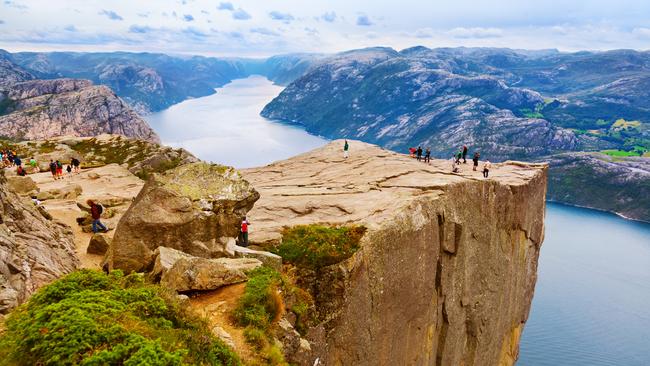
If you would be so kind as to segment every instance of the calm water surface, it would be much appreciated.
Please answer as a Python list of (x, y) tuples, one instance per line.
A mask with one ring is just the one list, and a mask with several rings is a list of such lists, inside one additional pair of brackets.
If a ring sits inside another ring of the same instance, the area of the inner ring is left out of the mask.
[(217, 93), (210, 96), (184, 101), (165, 110), (145, 117), (154, 130), (159, 134), (164, 144), (176, 147), (183, 147), (201, 159), (242, 168), (266, 165), (271, 162), (288, 158), (313, 149), (328, 143), (325, 139), (309, 134), (300, 128), (270, 121), (258, 115), (264, 106), (280, 93), (283, 88), (273, 84), (262, 76), (253, 76), (245, 79), (236, 80), (222, 88), (217, 89)]
[(536, 290), (529, 319), (525, 327), (521, 344), (519, 366), (584, 365), (650, 366), (650, 225), (626, 220), (612, 214), (592, 210), (549, 203), (547, 207), (545, 240), (541, 252)]
[[(611, 214), (549, 203), (546, 218), (546, 237), (541, 252), (538, 280), (532, 310), (522, 338), (519, 366), (591, 365), (595, 366), (606, 365), (650, 366), (650, 225), (628, 221)], [(304, 152), (325, 144), (326, 140), (308, 134), (299, 128), (269, 121), (259, 116), (259, 111), (283, 89), (260, 77), (253, 77), (233, 82), (218, 90), (217, 94), (184, 102), (146, 118), (166, 144), (186, 148), (202, 159), (240, 167), (260, 166)]]

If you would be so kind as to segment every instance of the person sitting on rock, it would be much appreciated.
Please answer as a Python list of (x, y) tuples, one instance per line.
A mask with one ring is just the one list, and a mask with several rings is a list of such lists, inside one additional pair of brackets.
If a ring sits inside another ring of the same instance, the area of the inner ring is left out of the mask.
[(489, 171), (491, 167), (491, 164), (489, 160), (486, 160), (484, 164), (483, 170), (483, 174), (484, 178), (488, 178)]
[(459, 173), (460, 171), (459, 167), (459, 163), (456, 156), (454, 155), (452, 158), (452, 172), (455, 173)]
[(19, 165), (16, 171), (17, 175), (20, 176), (26, 176), (26, 172), (24, 168), (23, 169), (22, 165)]
[(88, 199), (87, 202), (90, 208), (91, 214), (92, 220), (93, 218), (92, 225), (92, 229), (93, 233), (97, 233), (100, 229), (104, 232), (108, 232), (108, 228), (100, 221), (101, 214), (103, 213), (103, 208), (101, 205), (97, 204), (92, 200)]
[(245, 216), (242, 220), (240, 234), (241, 232), (241, 239), (240, 246), (248, 247), (248, 225), (250, 225), (250, 224)]
[(29, 163), (32, 168), (36, 168), (37, 166), (37, 162), (35, 158), (33, 157), (31, 157), (29, 161)]

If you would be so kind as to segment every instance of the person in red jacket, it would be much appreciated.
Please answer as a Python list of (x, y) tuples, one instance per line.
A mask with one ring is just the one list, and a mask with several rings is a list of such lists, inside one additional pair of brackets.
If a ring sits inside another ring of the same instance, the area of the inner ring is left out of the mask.
[(89, 199), (87, 203), (90, 207), (92, 220), (92, 229), (93, 233), (97, 233), (99, 231), (98, 227), (102, 229), (103, 232), (107, 232), (108, 228), (102, 223), (101, 224), (100, 218), (103, 211), (102, 206)]
[(249, 221), (248, 223), (246, 216), (242, 219), (241, 226), (241, 244), (239, 245), (246, 247), (248, 246), (248, 225), (250, 225)]

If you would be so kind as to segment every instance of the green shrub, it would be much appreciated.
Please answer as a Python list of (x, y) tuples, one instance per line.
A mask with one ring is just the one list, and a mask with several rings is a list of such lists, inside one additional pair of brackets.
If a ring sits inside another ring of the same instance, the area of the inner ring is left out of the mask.
[(319, 225), (301, 225), (284, 229), (282, 233), (282, 243), (276, 247), (274, 251), (286, 261), (300, 267), (316, 269), (338, 263), (352, 256), (359, 248), (359, 243), (367, 228), (360, 226), (351, 226), (331, 227)]
[(6, 330), (0, 339), (0, 365), (178, 365), (185, 364), (208, 365), (240, 365), (239, 360), (235, 354), (211, 334), (205, 321), (197, 317), (177, 301), (174, 294), (158, 286), (146, 284), (141, 275), (123, 276), (118, 270), (109, 275), (96, 271), (82, 270), (73, 273), (41, 289), (25, 304), (13, 311), (6, 321)]
[(235, 319), (240, 326), (251, 326), (264, 331), (268, 331), (272, 322), (278, 315), (282, 306), (282, 300), (277, 292), (282, 283), (282, 278), (279, 272), (267, 267), (260, 267), (248, 273), (249, 280), (246, 285), (245, 293), (240, 299), (237, 307), (234, 312)]

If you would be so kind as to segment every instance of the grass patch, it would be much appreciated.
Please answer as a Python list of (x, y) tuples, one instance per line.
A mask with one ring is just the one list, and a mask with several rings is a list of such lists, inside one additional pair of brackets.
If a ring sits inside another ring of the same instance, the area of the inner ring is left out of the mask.
[(320, 225), (302, 225), (283, 229), (282, 242), (273, 250), (286, 261), (299, 267), (304, 267), (316, 270), (320, 268), (338, 263), (352, 256), (359, 248), (359, 242), (367, 229), (363, 226), (350, 226), (332, 227)]
[(284, 311), (292, 311), (296, 316), (296, 329), (300, 332), (306, 330), (311, 315), (310, 310), (313, 306), (313, 301), (308, 293), (294, 285), (290, 279), (274, 269), (266, 267), (261, 267), (247, 273), (249, 279), (243, 296), (239, 299), (238, 304), (232, 314), (235, 321), (239, 326), (245, 327), (244, 334), (247, 342), (253, 346), (268, 365), (287, 365), (281, 350), (275, 345), (273, 332), (274, 328), (274, 323), (278, 321)]
[(614, 157), (630, 157), (647, 156), (648, 150), (641, 146), (635, 146), (629, 150), (614, 149), (606, 150), (602, 150), (601, 153)]
[(55, 151), (57, 145), (56, 143), (52, 141), (46, 140), (38, 146), (38, 152), (42, 154), (45, 154), (50, 153)]
[(238, 357), (209, 331), (207, 323), (189, 311), (176, 299), (175, 295), (159, 286), (147, 284), (139, 274), (124, 276), (118, 270), (108, 275), (101, 272), (81, 269), (41, 289), (25, 304), (14, 310), (6, 321), (6, 329), (0, 339), (0, 365), (180, 365), (184, 364), (201, 365), (241, 365)]
[(523, 116), (527, 118), (536, 118), (543, 119), (544, 117), (544, 115), (538, 110), (537, 109), (534, 111), (528, 108), (522, 108), (524, 109), (520, 109), (520, 111)]

